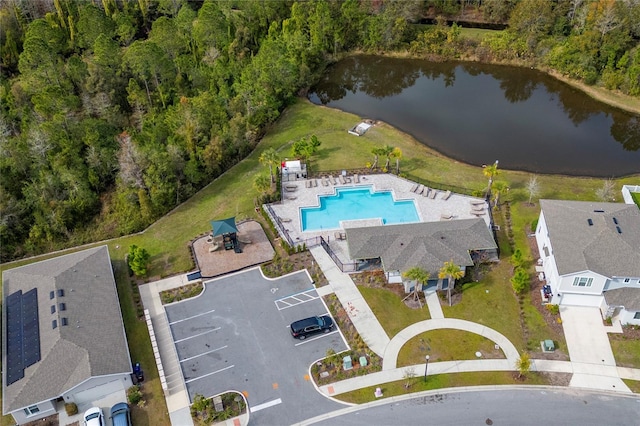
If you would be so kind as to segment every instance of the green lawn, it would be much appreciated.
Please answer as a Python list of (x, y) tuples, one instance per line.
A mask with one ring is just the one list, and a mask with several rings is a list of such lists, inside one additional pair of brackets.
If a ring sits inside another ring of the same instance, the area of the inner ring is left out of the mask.
[(420, 334), (407, 342), (401, 349), (398, 357), (397, 366), (400, 367), (424, 363), (426, 354), (430, 356), (430, 360), (434, 362), (477, 359), (475, 352), (480, 351), (483, 355), (483, 359), (490, 359), (505, 358), (504, 354), (501, 349), (496, 350), (494, 342), (480, 335), (462, 330), (448, 329), (439, 329)]
[(462, 300), (453, 306), (443, 306), (444, 315), (448, 318), (459, 318), (482, 324), (503, 334), (513, 343), (518, 350), (524, 349), (525, 345), (522, 328), (520, 322), (520, 314), (517, 301), (509, 281), (512, 271), (512, 266), (507, 261), (503, 261), (493, 266), (482, 281), (463, 284)]
[(631, 380), (625, 379), (623, 379), (623, 382), (629, 387), (632, 392), (640, 394), (640, 381)]
[[(550, 383), (543, 374), (529, 373), (525, 380), (517, 380), (512, 372), (476, 372), (434, 375), (428, 375), (426, 383), (423, 378), (424, 370), (419, 371), (413, 371), (413, 378), (378, 385), (335, 396), (339, 400), (350, 403), (361, 404), (373, 401), (377, 399), (374, 394), (376, 388), (381, 387), (384, 397), (389, 397), (429, 390), (456, 387), (488, 385), (546, 385)], [(410, 384), (409, 389), (405, 387), (408, 382)]]
[(640, 208), (640, 193), (636, 192), (630, 192), (632, 199), (639, 208)]
[(610, 336), (610, 341), (614, 356), (616, 361), (616, 365), (625, 367), (640, 368), (640, 340), (635, 339), (623, 338), (625, 336)]
[[(266, 148), (274, 147), (283, 158), (289, 156), (291, 143), (305, 136), (317, 135), (322, 144), (318, 153), (311, 160), (311, 170), (337, 170), (362, 167), (373, 160), (372, 149), (387, 144), (400, 148), (404, 154), (400, 163), (401, 173), (412, 179), (457, 186), (473, 191), (481, 191), (487, 184), (480, 167), (468, 165), (447, 158), (419, 143), (410, 136), (382, 123), (371, 128), (364, 137), (354, 137), (346, 131), (359, 121), (360, 117), (328, 108), (314, 105), (306, 100), (300, 100), (285, 111), (256, 148), (252, 154), (183, 204), (159, 220), (142, 233), (110, 240), (108, 244), (116, 273), (116, 278), (132, 359), (143, 362), (148, 380), (144, 383), (148, 406), (143, 410), (134, 409), (135, 423), (144, 425), (169, 424), (145, 322), (137, 320), (130, 283), (124, 271), (124, 256), (130, 244), (135, 244), (148, 250), (151, 255), (149, 279), (173, 275), (193, 268), (188, 242), (198, 235), (209, 231), (209, 220), (235, 215), (239, 219), (255, 217), (254, 200), (257, 195), (251, 186), (256, 174), (268, 172), (258, 161), (258, 157)], [(509, 275), (507, 262), (502, 262), (483, 282), (467, 284), (462, 302), (451, 308), (445, 307), (445, 316), (466, 319), (484, 324), (501, 332), (519, 348), (525, 347), (519, 323), (517, 305), (508, 281)], [(595, 190), (602, 186), (602, 180), (551, 175), (543, 175), (539, 177), (541, 197), (580, 200), (595, 200)], [(399, 314), (389, 315), (391, 305), (384, 305), (385, 297), (380, 296), (374, 311), (390, 336), (413, 322), (428, 318), (428, 311), (398, 310)], [(503, 171), (497, 178), (508, 182), (510, 189), (509, 197), (517, 204), (529, 199), (524, 188), (531, 174), (517, 171)], [(615, 180), (617, 191), (624, 184), (632, 184), (637, 181), (637, 175)], [(32, 262), (36, 259), (0, 265), (1, 270)], [(362, 289), (366, 299), (372, 291)], [(37, 258), (54, 257), (57, 253)], [(535, 216), (537, 209), (532, 209), (531, 215)]]
[(400, 331), (410, 325), (420, 321), (430, 319), (429, 309), (425, 306), (421, 309), (412, 309), (406, 306), (399, 296), (390, 290), (383, 288), (371, 288), (359, 286), (360, 292), (376, 316), (389, 337), (392, 338)]

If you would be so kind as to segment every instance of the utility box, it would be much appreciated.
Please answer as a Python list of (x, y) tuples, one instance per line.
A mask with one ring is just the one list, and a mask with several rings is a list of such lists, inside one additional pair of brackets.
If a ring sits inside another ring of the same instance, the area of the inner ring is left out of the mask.
[(555, 350), (555, 346), (553, 340), (544, 340), (543, 344), (544, 350), (544, 351), (548, 352), (552, 352)]

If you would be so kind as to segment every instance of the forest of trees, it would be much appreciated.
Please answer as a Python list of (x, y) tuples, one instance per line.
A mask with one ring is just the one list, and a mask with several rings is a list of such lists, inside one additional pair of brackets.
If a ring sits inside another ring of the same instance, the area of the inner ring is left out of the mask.
[[(394, 1), (386, 0), (304, 1), (188, 0), (5, 0), (0, 7), (1, 80), (0, 85), (0, 261), (141, 230), (245, 157), (256, 146), (267, 125), (277, 119), (284, 108), (314, 82), (327, 64), (348, 52), (406, 51), (415, 56), (449, 58), (472, 56), (486, 61), (514, 60), (546, 65), (589, 84), (598, 84), (635, 96), (640, 95), (640, 0), (527, 0)], [(454, 18), (472, 9), (487, 22), (506, 22), (510, 27), (481, 41), (463, 38), (456, 24), (448, 27), (444, 18), (435, 26), (418, 25), (421, 18), (431, 15)]]

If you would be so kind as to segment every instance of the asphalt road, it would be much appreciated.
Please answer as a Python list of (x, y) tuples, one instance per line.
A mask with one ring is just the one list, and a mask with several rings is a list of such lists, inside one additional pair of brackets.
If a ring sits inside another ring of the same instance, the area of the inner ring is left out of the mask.
[(308, 275), (304, 271), (273, 280), (265, 280), (257, 268), (205, 282), (205, 291), (200, 296), (167, 306), (166, 311), (190, 400), (197, 394), (210, 396), (233, 389), (245, 393), (249, 403), (252, 424), (269, 425), (291, 424), (312, 416), (336, 410), (345, 406), (319, 395), (308, 375), (309, 366), (315, 361), (326, 356), (329, 347), (339, 352), (347, 348), (340, 331), (309, 337), (303, 341), (292, 338), (288, 327), (291, 322), (309, 316), (326, 314), (327, 310), (314, 288)]
[(513, 425), (521, 426), (608, 425), (640, 426), (640, 399), (637, 395), (629, 397), (571, 389), (536, 389), (528, 390), (512, 389), (498, 390), (438, 393), (431, 392), (423, 396), (397, 402), (383, 403), (377, 400), (374, 404), (380, 404), (369, 408), (355, 407), (345, 410), (350, 412), (315, 422), (311, 421), (302, 424), (350, 426), (349, 425), (433, 425), (443, 426), (488, 425), (498, 426)]

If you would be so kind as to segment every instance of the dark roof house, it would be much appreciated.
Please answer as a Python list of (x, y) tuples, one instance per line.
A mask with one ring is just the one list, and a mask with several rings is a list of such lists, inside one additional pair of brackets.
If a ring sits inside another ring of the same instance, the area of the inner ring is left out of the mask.
[(435, 276), (446, 261), (452, 261), (462, 267), (473, 266), (473, 261), (469, 252), (477, 250), (495, 250), (497, 247), (492, 235), (483, 219), (463, 219), (451, 221), (427, 222), (354, 228), (346, 228), (346, 234), (350, 259), (369, 259), (380, 258), (385, 271), (404, 271), (415, 266), (420, 266)]
[(85, 402), (81, 397), (89, 395), (83, 390), (89, 382), (94, 389), (101, 381), (94, 378), (108, 377), (110, 383), (121, 374), (123, 390), (131, 371), (131, 364), (114, 277), (107, 246), (102, 246), (37, 262), (5, 271), (3, 277), (4, 310), (3, 315), (3, 413), (11, 413), (18, 422), (33, 420), (52, 407), (55, 399), (62, 397), (67, 401)]

